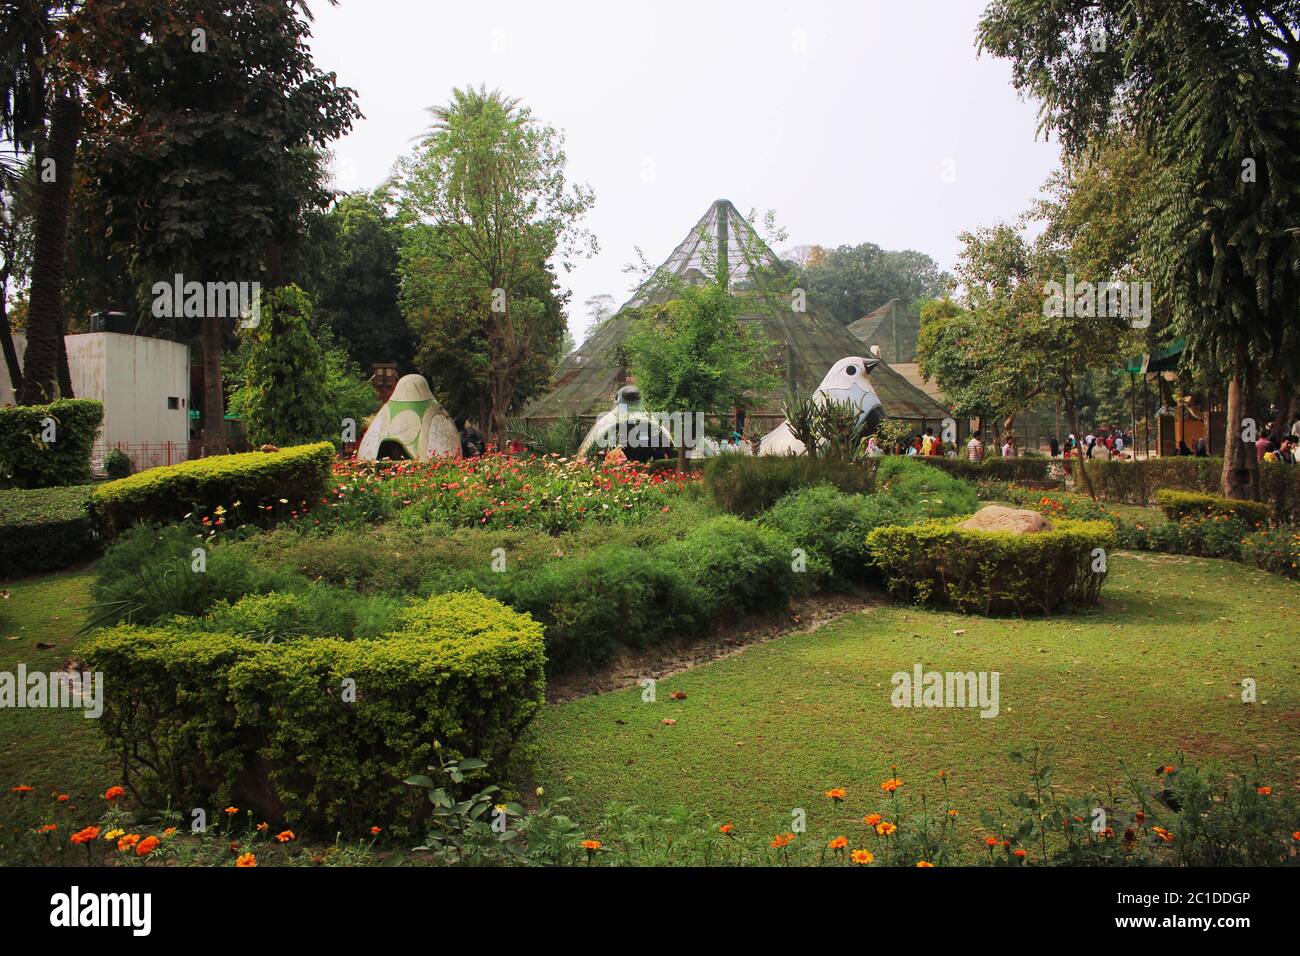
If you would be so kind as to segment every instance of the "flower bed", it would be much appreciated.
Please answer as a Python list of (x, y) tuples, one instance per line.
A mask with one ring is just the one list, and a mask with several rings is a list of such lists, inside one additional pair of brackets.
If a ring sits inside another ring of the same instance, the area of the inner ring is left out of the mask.
[(520, 457), (501, 454), (490, 454), (473, 458), (373, 463), (352, 461), (336, 462), (331, 486), (321, 508), (312, 509), (313, 522), (380, 522), (394, 519), (403, 524), (445, 523), (450, 525), (533, 529), (554, 533), (570, 530), (585, 522), (635, 521), (649, 512), (669, 509), (671, 496), (700, 477), (696, 474), (663, 469), (650, 471), (631, 466), (610, 467), (557, 455)]

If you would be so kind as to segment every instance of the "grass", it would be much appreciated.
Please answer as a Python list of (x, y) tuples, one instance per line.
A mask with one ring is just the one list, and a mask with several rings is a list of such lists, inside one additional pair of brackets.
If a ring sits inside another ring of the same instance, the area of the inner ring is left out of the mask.
[[(20, 709), (0, 708), (0, 785), (5, 791), (16, 785), (32, 785), (40, 795), (52, 792), (69, 793), (76, 801), (96, 794), (118, 781), (92, 721), (79, 711), (68, 709)], [(11, 581), (2, 586), (11, 595), (0, 603), (0, 671), (14, 673), (21, 662), (29, 673), (56, 671), (74, 654), (75, 635), (84, 620), (84, 609), (90, 602), (91, 571), (79, 570)]]
[[(1285, 610), (1295, 605), (1300, 585), (1229, 562), (1124, 552), (1113, 556), (1101, 610), (1085, 615), (1037, 619), (987, 619), (899, 606), (880, 607), (844, 617), (817, 631), (782, 638), (659, 682), (655, 703), (644, 703), (639, 686), (545, 708), (532, 737), (536, 783), (573, 798), (574, 815), (590, 826), (606, 803), (634, 804), (653, 812), (699, 811), (749, 832), (773, 834), (789, 828), (792, 808), (808, 808), (810, 832), (816, 815), (832, 812), (823, 790), (846, 786), (855, 811), (876, 809), (892, 765), (912, 789), (935, 789), (935, 772), (945, 768), (955, 804), (970, 827), (984, 808), (1004, 807), (1007, 798), (1025, 788), (1024, 769), (1008, 762), (1006, 752), (1039, 744), (1055, 745), (1056, 782), (1069, 796), (1124, 788), (1124, 764), (1150, 783), (1156, 766), (1181, 751), (1189, 763), (1244, 769), (1256, 755), (1273, 787), (1292, 792), (1300, 779), (1295, 733), (1300, 722), (1300, 641)], [(893, 708), (891, 675), (919, 663), (938, 671), (997, 670), (1001, 675), (1001, 715), (983, 720), (975, 710)], [(1247, 676), (1259, 682), (1259, 704), (1242, 704), (1240, 682)]]

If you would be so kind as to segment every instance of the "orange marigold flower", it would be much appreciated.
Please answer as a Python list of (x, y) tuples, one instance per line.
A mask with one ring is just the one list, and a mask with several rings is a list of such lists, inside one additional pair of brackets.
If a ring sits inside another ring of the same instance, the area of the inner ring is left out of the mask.
[(143, 839), (136, 847), (136, 855), (143, 857), (148, 855), (160, 845), (161, 841), (156, 837), (151, 835)]
[(846, 790), (843, 788), (833, 788), (825, 791), (825, 796), (838, 803), (846, 798)]
[(112, 786), (105, 791), (104, 795), (104, 799), (111, 802), (117, 800), (125, 794), (125, 789), (121, 786)]
[(1266, 796), (1271, 795), (1272, 791), (1270, 786), (1260, 786), (1256, 788), (1258, 794)]
[(934, 864), (925, 860), (921, 860), (916, 863), (916, 868), (933, 868)]
[(369, 829), (372, 836), (377, 835), (382, 832), (382, 827), (377, 826), (373, 826)]
[(777, 835), (771, 842), (771, 847), (777, 849), (784, 848), (794, 841), (795, 837), (793, 833), (786, 833)]
[(256, 825), (256, 830), (259, 832), (265, 832), (269, 830), (269, 823), (263, 822)]
[(1143, 824), (1145, 817), (1144, 811), (1138, 810), (1135, 815), (1135, 819), (1138, 824)]
[(126, 834), (117, 841), (117, 848), (121, 851), (125, 851), (136, 845), (140, 840), (140, 834)]
[(601, 841), (593, 839), (582, 840), (580, 845), (590, 852), (593, 852), (602, 849), (603, 845)]
[(942, 769), (938, 771), (937, 775), (940, 780), (946, 778), (947, 771)]
[(239, 812), (238, 807), (230, 806), (226, 808), (225, 807), (224, 812), (229, 815), (233, 815)]
[(70, 796), (65, 793), (61, 794), (58, 794), (56, 798), (58, 802), (65, 802), (69, 800)]
[(277, 834), (275, 838), (277, 842), (282, 843), (290, 842), (296, 839), (295, 834), (290, 830), (286, 830)]
[(734, 829), (734, 825), (731, 823), (727, 823), (720, 826), (719, 829), (720, 832), (728, 835), (732, 833)]
[(985, 839), (986, 845), (991, 848), (997, 845), (999, 841), (996, 837), (990, 836)]
[(1174, 773), (1176, 769), (1173, 765), (1165, 765), (1159, 768), (1159, 772), (1164, 775), (1168, 775)]
[(837, 837), (828, 842), (828, 848), (835, 850), (841, 850), (847, 847), (848, 843), (847, 837), (843, 836), (837, 836)]
[(40, 827), (37, 832), (40, 833), (45, 833), (52, 832), (57, 830), (57, 825), (53, 824), (47, 824)]
[(861, 865), (868, 865), (874, 860), (874, 856), (870, 851), (863, 849), (856, 849), (851, 852), (850, 856), (853, 863)]
[(16, 793), (24, 793), (31, 792), (34, 788), (28, 785), (19, 785), (11, 788), (11, 792)]
[(84, 828), (71, 835), (70, 840), (75, 844), (83, 844), (97, 839), (100, 833), (100, 827), (92, 825)]
[(863, 818), (864, 823), (869, 826), (874, 826), (882, 820), (882, 816), (876, 812)]
[(903, 781), (897, 778), (891, 778), (881, 783), (881, 787), (882, 791), (893, 793), (902, 785)]
[(1300, 842), (1300, 830), (1295, 830), (1297, 831), (1293, 831), (1291, 835), (1293, 840)]
[(878, 835), (887, 837), (895, 833), (897, 829), (896, 825), (888, 821), (883, 821), (874, 826)]
[(168, 827), (164, 829), (163, 834), (164, 837), (170, 837), (176, 834), (178, 828), (174, 827)]
[(955, 809), (949, 809), (946, 813), (950, 816), (955, 817), (959, 815), (959, 811)]
[(238, 857), (235, 862), (235, 866), (240, 868), (253, 867), (258, 866), (256, 856), (251, 851)]
[(1174, 835), (1163, 827), (1153, 825), (1152, 830), (1164, 843), (1170, 843), (1174, 841)]
[(1013, 855), (1019, 858), (1023, 859), (1026, 855), (1026, 851), (1024, 849), (1018, 848), (1013, 851)]

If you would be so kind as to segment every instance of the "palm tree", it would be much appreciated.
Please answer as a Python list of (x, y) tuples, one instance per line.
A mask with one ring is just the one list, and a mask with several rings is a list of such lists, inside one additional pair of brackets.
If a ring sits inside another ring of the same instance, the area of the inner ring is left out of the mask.
[(21, 404), (35, 404), (55, 398), (56, 390), (68, 398), (72, 393), (63, 338), (66, 324), (63, 305), (63, 295), (71, 185), (82, 124), (82, 108), (73, 78), (51, 56), (52, 41), (75, 3), (54, 3), (43, 0), (17, 0), (6, 4), (0, 16), (0, 135), (11, 142), (13, 152), (34, 152), (36, 179), (35, 228), (24, 375), (16, 399)]

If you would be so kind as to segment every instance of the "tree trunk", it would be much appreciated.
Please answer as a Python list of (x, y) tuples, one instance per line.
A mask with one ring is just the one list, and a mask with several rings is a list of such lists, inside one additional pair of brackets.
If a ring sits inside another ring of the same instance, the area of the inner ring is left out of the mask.
[(7, 271), (0, 275), (0, 347), (2, 347), (11, 385), (15, 394), (21, 391), (23, 378), (21, 367), (18, 358), (7, 313), (7, 293), (9, 277)]
[(62, 332), (64, 325), (62, 296), (64, 280), (71, 184), (82, 118), (80, 104), (75, 98), (63, 93), (54, 105), (48, 139), (39, 143), (36, 150), (37, 200), (31, 286), (27, 326), (27, 345), (22, 389), (17, 404), (38, 404), (54, 399), (58, 381)]
[(226, 454), (229, 450), (228, 432), (225, 420), (224, 395), (221, 367), (222, 343), (222, 319), (215, 315), (205, 315), (201, 321), (202, 345), (202, 361), (204, 373), (204, 395), (202, 445), (204, 455)]
[(1221, 478), (1222, 492), (1225, 497), (1241, 500), (1250, 499), (1254, 483), (1253, 475), (1256, 470), (1256, 449), (1253, 443), (1246, 442), (1243, 437), (1243, 420), (1247, 417), (1246, 410), (1249, 399), (1249, 384), (1247, 378), (1248, 356), (1244, 345), (1238, 347), (1233, 370), (1228, 385), (1227, 407), (1226, 411), (1223, 472)]
[(1076, 399), (1072, 383), (1067, 382), (1064, 392), (1065, 396), (1067, 416), (1070, 422), (1071, 430), (1075, 437), (1075, 442), (1073, 450), (1079, 474), (1086, 492), (1092, 500), (1096, 500), (1096, 494), (1091, 477), (1087, 469), (1086, 447), (1079, 424), (1078, 413)]

